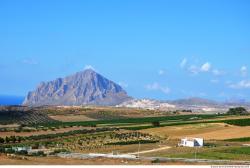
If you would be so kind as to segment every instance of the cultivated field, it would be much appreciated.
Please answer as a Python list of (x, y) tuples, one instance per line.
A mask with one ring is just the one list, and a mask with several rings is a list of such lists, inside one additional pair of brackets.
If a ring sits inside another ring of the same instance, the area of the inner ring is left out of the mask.
[[(243, 161), (239, 164), (243, 164), (250, 159), (250, 148), (246, 145), (250, 143), (250, 115), (241, 116), (233, 115), (207, 114), (181, 113), (122, 108), (100, 107), (39, 107), (41, 108), (27, 109), (25, 111), (15, 108), (15, 116), (19, 117), (20, 121), (16, 123), (16, 118), (11, 121), (11, 113), (5, 110), (4, 116), (8, 119), (8, 125), (0, 125), (0, 151), (3, 153), (0, 162), (2, 164), (42, 164), (174, 164), (178, 163), (186, 164), (190, 161), (194, 164), (210, 164), (212, 163), (221, 164), (215, 160), (222, 160)], [(115, 155), (126, 154), (148, 158), (141, 159), (137, 158), (136, 160), (126, 159), (97, 158), (93, 159), (88, 158), (80, 159), (62, 159), (56, 155), (61, 152), (86, 154), (95, 153), (114, 153)], [(179, 147), (180, 139), (186, 137), (197, 137), (204, 138), (205, 142), (205, 146), (199, 149), (195, 148)], [(26, 152), (21, 152), (13, 151), (12, 147), (32, 147), (32, 151), (38, 151), (40, 152), (30, 154)], [(205, 159), (212, 159), (209, 161), (203, 162), (196, 162), (192, 160), (166, 160), (170, 158)], [(33, 116), (30, 118), (25, 117), (24, 122), (20, 114), (27, 112)], [(36, 120), (36, 123), (31, 122), (34, 117), (38, 119), (41, 113), (42, 120)], [(44, 118), (48, 118), (48, 122), (44, 122)], [(160, 159), (152, 158), (156, 157)]]
[(202, 123), (200, 124), (185, 125), (179, 126), (170, 126), (158, 128), (154, 128), (142, 130), (142, 132), (149, 133), (160, 136), (168, 137), (172, 139), (178, 139), (184, 137), (199, 137), (203, 138), (207, 140), (222, 140), (235, 138), (246, 137), (250, 137), (250, 126), (243, 127), (225, 124), (226, 123)]

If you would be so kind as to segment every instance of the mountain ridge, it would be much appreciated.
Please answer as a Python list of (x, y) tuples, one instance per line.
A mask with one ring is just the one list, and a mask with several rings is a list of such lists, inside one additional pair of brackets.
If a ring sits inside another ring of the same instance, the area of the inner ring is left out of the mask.
[(187, 105), (216, 105), (220, 104), (220, 103), (214, 100), (207, 99), (198, 97), (192, 97), (188, 98), (178, 99), (171, 101), (170, 102), (174, 104)]
[(125, 90), (121, 86), (110, 80), (104, 77), (98, 73), (91, 69), (86, 69), (86, 70), (67, 76), (63, 78), (58, 78), (54, 80), (47, 82), (41, 82), (38, 86), (35, 91), (29, 92), (24, 101), (23, 105), (33, 106), (52, 105), (114, 105), (122, 103), (122, 102), (130, 99)]

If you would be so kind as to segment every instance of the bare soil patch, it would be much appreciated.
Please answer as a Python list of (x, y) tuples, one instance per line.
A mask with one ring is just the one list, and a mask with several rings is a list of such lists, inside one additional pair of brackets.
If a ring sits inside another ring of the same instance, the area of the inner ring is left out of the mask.
[(224, 129), (218, 130), (213, 131), (204, 133), (197, 134), (194, 136), (201, 137), (202, 137), (206, 139), (211, 139), (220, 140), (236, 138), (246, 137), (250, 137), (250, 126), (244, 127), (232, 126), (228, 126), (230, 127), (225, 127)]
[(198, 124), (179, 126), (169, 126), (165, 127), (142, 130), (142, 132), (149, 133), (163, 137), (168, 137), (172, 139), (180, 138), (188, 136), (195, 137), (201, 137), (208, 140), (221, 140), (234, 138), (249, 137), (250, 137), (250, 126), (244, 127), (235, 126), (229, 125), (222, 123), (205, 123), (203, 124)]
[(64, 122), (69, 122), (84, 121), (94, 121), (95, 119), (88, 117), (85, 115), (53, 115), (49, 117), (52, 118), (52, 119)]

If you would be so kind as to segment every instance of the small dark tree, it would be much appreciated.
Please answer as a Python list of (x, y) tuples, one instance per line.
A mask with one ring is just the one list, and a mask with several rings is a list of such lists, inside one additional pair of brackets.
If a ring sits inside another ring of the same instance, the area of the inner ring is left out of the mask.
[(5, 148), (4, 147), (0, 147), (0, 153), (5, 153)]
[(5, 142), (4, 138), (0, 137), (0, 143), (4, 143)]
[(42, 151), (38, 151), (37, 154), (39, 156), (46, 156), (46, 154)]
[(5, 139), (5, 143), (9, 143), (10, 141), (9, 137), (6, 136)]
[(7, 153), (15, 153), (15, 150), (14, 150), (10, 148), (5, 151)]
[(247, 110), (243, 107), (237, 107), (235, 108), (230, 108), (227, 113), (227, 114), (232, 115), (244, 115), (249, 114)]
[(91, 124), (90, 127), (96, 127), (96, 124)]
[(155, 127), (159, 127), (160, 126), (160, 122), (159, 121), (156, 121), (152, 122), (152, 125)]
[(14, 136), (10, 136), (10, 141), (14, 143), (16, 142), (16, 137)]
[(36, 143), (32, 145), (32, 149), (38, 149), (39, 147), (39, 143)]
[(19, 135), (16, 139), (17, 142), (20, 143), (22, 139)]
[(23, 150), (16, 152), (17, 154), (22, 155), (27, 155), (29, 153), (27, 151)]

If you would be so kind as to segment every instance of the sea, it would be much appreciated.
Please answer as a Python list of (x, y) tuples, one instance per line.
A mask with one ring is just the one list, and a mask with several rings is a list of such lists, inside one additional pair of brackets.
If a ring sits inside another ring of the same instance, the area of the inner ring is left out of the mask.
[(6, 95), (8, 96), (4, 95), (0, 95), (0, 106), (9, 105), (21, 105), (25, 98), (26, 97), (20, 96), (12, 96)]

